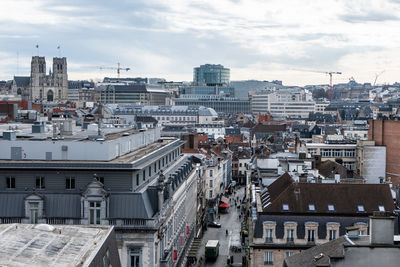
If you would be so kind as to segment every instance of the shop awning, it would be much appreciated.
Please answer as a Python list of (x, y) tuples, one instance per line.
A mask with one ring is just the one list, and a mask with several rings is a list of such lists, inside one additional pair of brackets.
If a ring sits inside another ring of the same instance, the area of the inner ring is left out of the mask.
[(229, 199), (227, 197), (223, 196), (221, 198), (221, 202), (226, 203), (230, 204), (229, 203)]
[(223, 203), (219, 205), (219, 207), (224, 208), (228, 208), (229, 206), (229, 204), (227, 203)]

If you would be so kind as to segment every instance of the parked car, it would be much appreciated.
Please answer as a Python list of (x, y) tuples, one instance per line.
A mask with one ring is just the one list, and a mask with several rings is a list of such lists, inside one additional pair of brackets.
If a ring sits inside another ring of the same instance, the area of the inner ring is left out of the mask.
[(210, 227), (217, 228), (221, 228), (221, 224), (214, 221), (213, 222), (209, 222), (208, 225)]

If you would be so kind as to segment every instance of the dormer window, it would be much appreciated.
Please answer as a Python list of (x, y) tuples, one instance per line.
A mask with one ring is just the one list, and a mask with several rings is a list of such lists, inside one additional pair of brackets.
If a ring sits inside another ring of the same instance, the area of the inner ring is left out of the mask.
[(365, 212), (364, 206), (362, 205), (358, 205), (357, 208), (358, 208), (358, 212)]
[(334, 206), (335, 205), (328, 205), (328, 211), (333, 212), (335, 211)]
[(285, 211), (289, 211), (289, 205), (287, 204), (283, 204), (282, 206), (282, 210)]
[(315, 211), (315, 205), (314, 204), (310, 204), (308, 205), (309, 211)]
[(384, 212), (385, 211), (385, 207), (383, 205), (379, 205), (378, 207), (380, 212)]

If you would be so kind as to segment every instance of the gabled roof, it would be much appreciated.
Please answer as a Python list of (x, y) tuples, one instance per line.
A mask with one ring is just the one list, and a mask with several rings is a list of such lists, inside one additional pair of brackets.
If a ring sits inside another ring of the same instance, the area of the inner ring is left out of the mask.
[(29, 86), (30, 82), (30, 77), (28, 76), (14, 76), (14, 81), (16, 85), (16, 86), (20, 87), (24, 87)]
[(346, 236), (342, 236), (342, 237), (318, 246), (309, 249), (296, 254), (290, 257), (285, 259), (285, 264), (283, 265), (288, 267), (301, 266), (306, 267), (323, 266), (330, 266), (330, 258), (344, 258), (345, 249), (344, 246), (347, 245), (351, 245), (350, 241)]
[(339, 163), (328, 160), (321, 163), (316, 167), (319, 171), (319, 173), (325, 178), (335, 179), (335, 174), (339, 174), (342, 179), (345, 178), (350, 178), (361, 179), (361, 177), (353, 171), (348, 169)]
[[(389, 185), (385, 184), (336, 184), (314, 183), (295, 183), (289, 174), (285, 173), (267, 188), (271, 199), (271, 204), (264, 208), (263, 213), (268, 214), (280, 214), (284, 213), (297, 214), (342, 214), (357, 216), (367, 216), (379, 210), (379, 206), (384, 206), (385, 211), (393, 212), (394, 205)], [(282, 211), (282, 204), (288, 204), (288, 211)], [(315, 206), (315, 210), (310, 212), (309, 208), (310, 203)], [(328, 211), (328, 205), (334, 205), (334, 211)], [(359, 205), (363, 206), (364, 212), (358, 210)]]

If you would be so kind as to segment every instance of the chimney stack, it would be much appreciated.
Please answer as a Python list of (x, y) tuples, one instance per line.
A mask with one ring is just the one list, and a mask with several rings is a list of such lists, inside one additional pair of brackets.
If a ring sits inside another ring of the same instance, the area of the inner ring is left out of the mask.
[(394, 221), (395, 217), (389, 212), (379, 212), (377, 211), (373, 213), (373, 216), (370, 216), (370, 245), (381, 245), (383, 244), (388, 245), (394, 245)]

